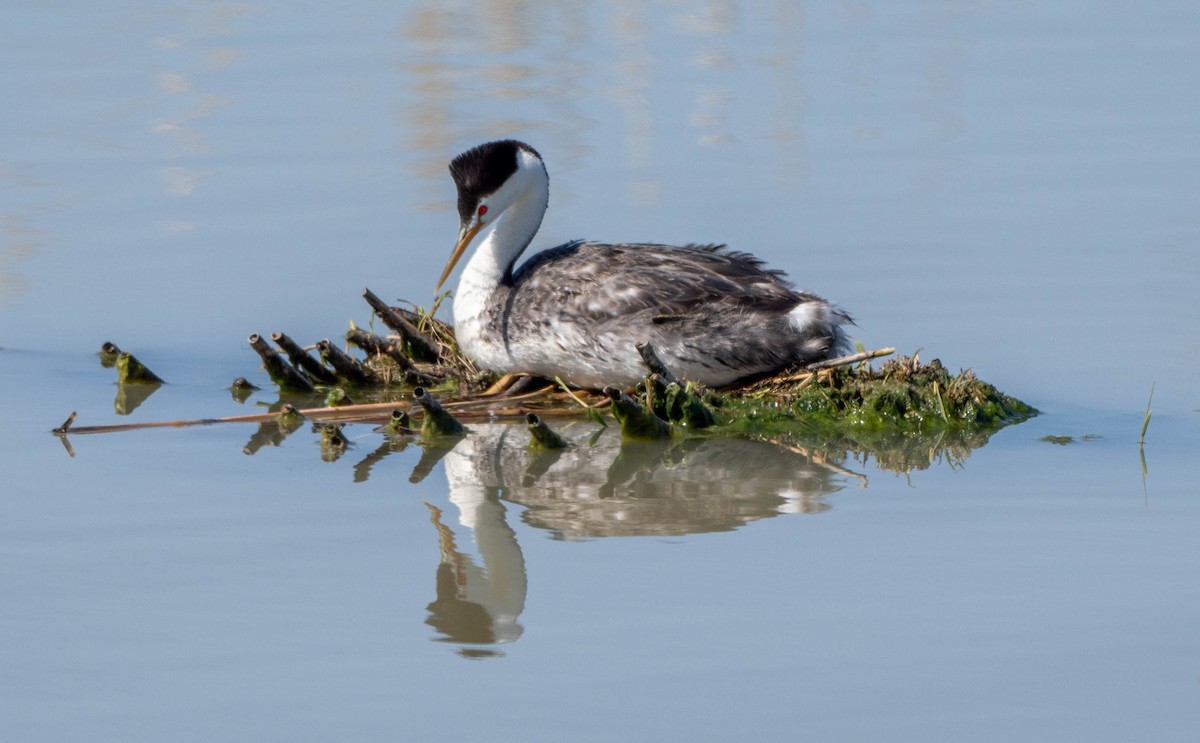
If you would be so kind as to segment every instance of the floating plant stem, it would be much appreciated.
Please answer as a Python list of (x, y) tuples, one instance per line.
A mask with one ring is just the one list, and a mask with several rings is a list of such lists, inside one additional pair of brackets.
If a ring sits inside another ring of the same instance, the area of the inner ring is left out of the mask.
[(130, 353), (121, 353), (116, 360), (116, 365), (118, 372), (118, 383), (123, 384), (131, 383), (140, 384), (162, 384), (163, 380), (155, 374)]
[(692, 389), (690, 383), (685, 385), (678, 382), (672, 382), (667, 385), (666, 392), (666, 407), (668, 411), (670, 421), (679, 425), (694, 429), (710, 427), (716, 423), (715, 417), (711, 410), (697, 394)]
[(581, 406), (592, 420), (607, 429), (607, 423), (594, 406), (590, 405), (573, 392), (570, 388), (561, 378), (556, 376), (555, 381), (560, 388), (573, 400)]
[(245, 377), (237, 377), (232, 383), (229, 389), (232, 397), (237, 403), (243, 403), (256, 391), (260, 389), (248, 381)]
[(932, 385), (932, 389), (938, 403), (940, 413), (944, 422), (949, 423), (949, 419), (941, 393), (938, 381), (934, 380)]
[(404, 436), (414, 434), (410, 417), (407, 412), (397, 408), (392, 410), (391, 415), (384, 428), (387, 433), (393, 436)]
[(567, 441), (559, 434), (552, 429), (537, 415), (529, 412), (526, 416), (526, 422), (531, 434), (530, 448), (562, 450), (568, 447)]
[(342, 407), (356, 404), (346, 392), (340, 388), (335, 388), (330, 390), (326, 397), (325, 401), (326, 407)]
[(1145, 436), (1152, 416), (1151, 406), (1155, 384), (1153, 382), (1152, 385), (1139, 438), (1139, 447), (1144, 443)]
[(315, 383), (328, 385), (337, 383), (336, 375), (320, 363), (295, 341), (283, 332), (276, 332), (271, 334), (271, 339), (283, 350), (292, 364)]
[[(805, 366), (805, 370), (811, 371), (851, 364), (876, 358), (883, 356), (889, 355), (895, 352), (894, 348), (890, 347), (871, 351), (866, 351), (844, 356), (812, 363)], [(913, 355), (914, 363), (916, 358), (916, 351)]]
[(644, 362), (652, 374), (658, 374), (666, 384), (674, 383), (681, 384), (681, 380), (669, 369), (657, 354), (652, 344), (648, 343), (637, 343), (636, 347)]
[(422, 387), (416, 387), (413, 392), (414, 399), (424, 410), (421, 432), (423, 436), (461, 436), (466, 433), (466, 429), (456, 418), (443, 408), (439, 402)]
[(444, 380), (417, 369), (400, 344), (392, 340), (384, 338), (352, 326), (346, 335), (346, 340), (371, 355), (384, 356), (392, 360), (399, 368), (406, 382), (415, 386), (429, 386), (437, 384)]
[(441, 355), (442, 350), (439, 344), (423, 333), (411, 322), (398, 311), (390, 306), (368, 289), (364, 289), (364, 298), (383, 322), (387, 326), (400, 335), (412, 354), (413, 358), (423, 361), (437, 361)]
[(313, 383), (283, 359), (274, 349), (270, 348), (258, 333), (249, 335), (248, 341), (252, 349), (261, 357), (265, 369), (272, 380), (283, 390), (306, 392), (310, 393), (314, 391)]
[(258, 391), (260, 388), (252, 383), (244, 377), (237, 377), (231, 384), (230, 390), (249, 392)]
[(342, 351), (328, 339), (323, 339), (316, 344), (322, 359), (333, 367), (339, 377), (352, 384), (363, 386), (379, 385), (381, 381), (375, 373), (361, 362)]
[(52, 431), (54, 434), (62, 435), (67, 433), (77, 417), (77, 412), (73, 411), (63, 423)]
[(657, 416), (621, 390), (613, 387), (607, 387), (602, 391), (613, 402), (613, 413), (621, 427), (622, 435), (627, 438), (640, 439), (658, 439), (671, 437), (676, 434), (671, 425)]
[(105, 342), (101, 347), (99, 354), (100, 361), (103, 368), (111, 368), (116, 365), (117, 358), (121, 355), (122, 351), (115, 343), (109, 342)]

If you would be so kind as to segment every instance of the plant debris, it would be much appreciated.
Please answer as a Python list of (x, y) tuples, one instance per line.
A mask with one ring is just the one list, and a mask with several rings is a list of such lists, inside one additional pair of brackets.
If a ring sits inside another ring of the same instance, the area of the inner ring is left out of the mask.
[(1045, 435), (1038, 440), (1061, 446), (1066, 446), (1075, 443), (1093, 441), (1103, 438), (1099, 435), (1093, 434), (1088, 434), (1077, 437), (1068, 435)]
[[(347, 445), (340, 426), (347, 423), (375, 423), (393, 444), (414, 435), (414, 426), (428, 444), (469, 434), (465, 423), (511, 419), (525, 421), (540, 448), (552, 450), (565, 445), (550, 424), (555, 420), (589, 417), (604, 427), (607, 411), (621, 424), (623, 438), (680, 440), (691, 437), (734, 437), (767, 441), (834, 462), (852, 452), (874, 454), (882, 467), (902, 471), (927, 466), (935, 457), (963, 458), (999, 428), (1035, 416), (1038, 411), (977, 378), (970, 369), (953, 374), (937, 359), (923, 364), (917, 355), (896, 357), (892, 348), (866, 351), (793, 369), (731, 389), (713, 390), (675, 376), (649, 344), (638, 346), (647, 366), (647, 380), (634, 389), (574, 390), (560, 382), (515, 375), (499, 376), (478, 368), (458, 352), (452, 328), (422, 308), (390, 307), (368, 289), (363, 293), (378, 320), (394, 332), (384, 337), (351, 325), (345, 351), (327, 338), (305, 348), (281, 331), (270, 336), (282, 353), (271, 348), (260, 334), (250, 335), (250, 344), (279, 391), (280, 399), (267, 414), (108, 426), (59, 426), (59, 435), (219, 422), (258, 422), (261, 428), (246, 450), (278, 444), (307, 418), (322, 432), (323, 456), (336, 458)], [(234, 386), (235, 399), (242, 403), (256, 388), (241, 378)], [(102, 362), (127, 355), (108, 342), (101, 352)], [(876, 367), (871, 360), (890, 356)]]

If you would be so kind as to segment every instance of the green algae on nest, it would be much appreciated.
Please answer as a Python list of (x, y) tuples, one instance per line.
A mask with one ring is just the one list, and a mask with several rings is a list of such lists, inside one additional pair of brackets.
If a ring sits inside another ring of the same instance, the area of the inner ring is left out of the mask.
[[(916, 357), (901, 357), (884, 362), (878, 369), (834, 369), (822, 380), (767, 388), (770, 408), (789, 415), (808, 430), (888, 430), (902, 432), (935, 432), (948, 429), (996, 427), (1025, 420), (1037, 414), (1035, 409), (1019, 400), (999, 392), (995, 387), (978, 379), (970, 369), (953, 376), (937, 359), (922, 365)], [(756, 394), (761, 409), (763, 395)], [(743, 406), (752, 399), (742, 397)]]
[(850, 451), (873, 455), (881, 469), (902, 472), (925, 468), (940, 457), (958, 465), (975, 449), (984, 445), (993, 433), (1008, 425), (1023, 421), (1037, 414), (1037, 410), (981, 381), (969, 369), (952, 376), (938, 360), (923, 366), (915, 357), (900, 357), (883, 363), (878, 370), (863, 367), (834, 369), (801, 379), (788, 377), (781, 385), (768, 380), (747, 391), (728, 393), (720, 410), (722, 421), (713, 433), (770, 441), (782, 445), (802, 447), (811, 454), (837, 463)]
[(642, 386), (645, 390), (648, 406), (656, 416), (684, 428), (699, 429), (710, 427), (717, 422), (714, 414), (691, 383), (682, 384), (678, 381), (666, 381), (659, 374), (653, 373)]

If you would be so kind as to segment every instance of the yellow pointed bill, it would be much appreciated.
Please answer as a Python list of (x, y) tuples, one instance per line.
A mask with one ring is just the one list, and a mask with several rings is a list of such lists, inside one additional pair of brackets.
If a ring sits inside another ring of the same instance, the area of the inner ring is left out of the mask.
[(460, 231), (459, 239), (443, 272), (435, 288), (435, 296), (441, 288), (453, 270), (463, 254), (473, 239), (483, 227), (483, 223), (476, 219), (473, 224), (465, 227)]

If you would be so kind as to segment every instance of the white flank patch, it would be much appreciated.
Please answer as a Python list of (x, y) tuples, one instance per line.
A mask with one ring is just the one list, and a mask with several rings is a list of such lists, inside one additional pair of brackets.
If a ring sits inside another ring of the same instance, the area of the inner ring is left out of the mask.
[(788, 313), (790, 322), (799, 333), (815, 325), (828, 325), (829, 321), (828, 306), (821, 302), (811, 301), (799, 304)]

